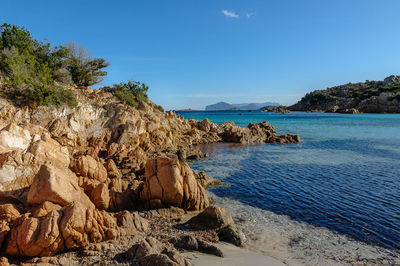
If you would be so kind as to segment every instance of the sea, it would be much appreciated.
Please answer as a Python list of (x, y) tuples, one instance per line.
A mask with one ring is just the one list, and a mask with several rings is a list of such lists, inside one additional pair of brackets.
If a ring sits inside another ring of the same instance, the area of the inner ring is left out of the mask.
[(208, 145), (200, 148), (209, 153), (209, 158), (189, 163), (191, 167), (223, 182), (225, 185), (211, 187), (208, 192), (216, 204), (228, 209), (246, 236), (246, 247), (279, 259), (289, 265), (400, 265), (400, 114), (348, 114), (293, 112), (286, 114), (240, 111), (191, 111), (177, 113), (185, 117), (200, 120), (206, 118), (216, 123), (232, 121), (239, 126), (245, 127), (250, 123), (267, 121), (274, 126), (278, 134), (292, 133), (300, 135), (302, 142), (298, 144), (284, 144), (241, 145), (221, 143)]

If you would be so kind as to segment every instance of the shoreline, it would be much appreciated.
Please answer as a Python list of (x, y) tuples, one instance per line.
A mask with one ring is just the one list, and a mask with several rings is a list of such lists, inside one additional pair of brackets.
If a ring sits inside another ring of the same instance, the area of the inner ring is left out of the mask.
[(322, 227), (317, 227), (304, 222), (296, 221), (285, 215), (281, 215), (265, 210), (245, 204), (237, 200), (227, 198), (219, 197), (209, 192), (211, 197), (215, 199), (214, 203), (223, 208), (227, 208), (230, 213), (234, 214), (233, 217), (238, 227), (242, 230), (246, 237), (244, 248), (256, 253), (272, 258), (286, 265), (361, 265), (369, 264), (378, 265), (395, 265), (400, 264), (400, 252), (382, 247), (365, 243), (360, 241), (354, 240), (340, 233), (331, 231)]
[(215, 245), (223, 251), (224, 257), (222, 258), (206, 254), (197, 252), (186, 252), (182, 254), (192, 262), (194, 266), (208, 266), (212, 265), (231, 266), (242, 266), (240, 265), (255, 266), (261, 265), (270, 266), (285, 266), (286, 264), (269, 256), (264, 255), (258, 252), (252, 251), (246, 248), (240, 248), (233, 245), (223, 242), (221, 242)]

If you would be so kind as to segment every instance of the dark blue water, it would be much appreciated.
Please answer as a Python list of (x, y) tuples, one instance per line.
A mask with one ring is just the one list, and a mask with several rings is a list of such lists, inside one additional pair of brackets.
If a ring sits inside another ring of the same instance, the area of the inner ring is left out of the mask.
[(269, 121), (279, 133), (298, 133), (304, 141), (300, 144), (288, 145), (257, 145), (234, 149), (226, 149), (214, 154), (208, 159), (190, 163), (194, 169), (206, 171), (209, 175), (228, 183), (230, 186), (215, 187), (210, 190), (218, 196), (231, 198), (252, 206), (288, 216), (292, 219), (328, 229), (349, 236), (353, 239), (395, 250), (400, 250), (400, 114), (361, 114), (357, 115), (312, 113), (270, 114), (254, 112), (231, 111), (227, 112), (179, 112), (186, 118), (192, 117), (199, 120), (207, 118), (216, 123), (232, 121), (239, 125), (244, 126), (251, 122)]

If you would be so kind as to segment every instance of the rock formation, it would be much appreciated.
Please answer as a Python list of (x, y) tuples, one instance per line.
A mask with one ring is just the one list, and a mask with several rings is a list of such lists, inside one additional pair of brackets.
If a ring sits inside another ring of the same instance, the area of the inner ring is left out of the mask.
[(170, 157), (161, 157), (154, 159), (148, 161), (145, 166), (146, 180), (143, 189), (140, 194), (140, 198), (145, 202), (147, 207), (154, 208), (160, 208), (166, 206), (174, 206), (179, 207), (185, 210), (201, 210), (209, 205), (209, 203), (207, 195), (201, 184), (197, 180), (194, 173), (186, 163), (180, 163), (175, 155)]
[(274, 107), (268, 106), (261, 109), (261, 112), (268, 112), (281, 113), (285, 114), (283, 113), (288, 113), (292, 112), (287, 108), (289, 107), (281, 105), (279, 106)]
[(217, 233), (220, 240), (230, 242), (238, 246), (242, 245), (244, 241), (244, 237), (242, 232), (238, 229), (233, 220), (231, 215), (226, 209), (215, 206), (209, 206), (196, 216), (190, 219), (187, 223), (190, 227), (200, 229), (217, 229)]
[(350, 83), (343, 85), (337, 86), (323, 90), (318, 90), (308, 93), (297, 103), (289, 107), (290, 110), (295, 111), (315, 111), (341, 113), (400, 113), (400, 76), (395, 76), (393, 75), (386, 78), (382, 81), (369, 81), (357, 83)]
[[(51, 256), (63, 251), (84, 247), (97, 242), (135, 235), (146, 236), (150, 226), (149, 221), (135, 211), (165, 207), (164, 216), (172, 218), (171, 207), (176, 207), (177, 213), (189, 211), (201, 211), (210, 204), (204, 187), (220, 183), (210, 178), (204, 173), (195, 173), (185, 161), (205, 157), (195, 146), (199, 144), (205, 144), (225, 141), (251, 144), (264, 143), (297, 143), (301, 139), (296, 135), (277, 135), (273, 127), (266, 122), (250, 125), (246, 128), (237, 127), (232, 123), (216, 124), (206, 119), (202, 121), (187, 120), (173, 112), (166, 113), (151, 102), (141, 104), (137, 109), (124, 104), (106, 90), (79, 89), (71, 87), (80, 104), (74, 109), (64, 106), (17, 106), (12, 101), (0, 97), (0, 248), (6, 256), (24, 257)], [(175, 249), (162, 248), (153, 240), (145, 239), (130, 252), (135, 259), (145, 265), (159, 261), (181, 265), (188, 264)], [(209, 247), (199, 238), (196, 243), (205, 249)], [(234, 225), (230, 222), (223, 226), (216, 227), (215, 230)], [(139, 251), (151, 246), (151, 253)]]

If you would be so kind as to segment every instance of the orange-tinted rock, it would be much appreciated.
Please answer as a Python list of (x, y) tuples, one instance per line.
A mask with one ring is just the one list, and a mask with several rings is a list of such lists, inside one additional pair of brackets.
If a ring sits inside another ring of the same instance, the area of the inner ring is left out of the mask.
[(98, 161), (92, 157), (88, 155), (86, 156), (80, 156), (77, 158), (72, 160), (71, 163), (71, 169), (76, 173), (84, 177), (86, 177), (97, 180), (101, 182), (105, 182), (107, 179), (107, 171), (100, 161)]
[(104, 165), (107, 170), (109, 178), (121, 178), (122, 176), (121, 172), (120, 171), (113, 160), (112, 159), (108, 159)]
[(94, 208), (93, 204), (83, 191), (78, 185), (78, 180), (74, 173), (73, 173), (67, 168), (59, 168), (52, 165), (42, 165), (30, 188), (27, 199), (28, 203), (32, 205), (39, 204), (45, 201), (50, 201), (61, 206), (65, 206), (74, 201), (78, 201), (88, 208)]
[(8, 203), (6, 204), (4, 204), (0, 205), (0, 220), (4, 220), (9, 222), (17, 218), (21, 215), (21, 213), (18, 207), (17, 208), (14, 204)]
[[(67, 249), (73, 249), (83, 247), (89, 244), (116, 238), (120, 236), (135, 234), (138, 231), (143, 231), (148, 229), (148, 222), (136, 213), (132, 213), (126, 212), (114, 214), (109, 213), (95, 209), (88, 209), (81, 203), (77, 202), (73, 202), (57, 211), (55, 210), (42, 217), (29, 217), (29, 214), (24, 215), (15, 220), (15, 224), (11, 231), (10, 236), (5, 249), (6, 254), (12, 256), (25, 256), (29, 257), (40, 256), (50, 256)], [(3, 231), (7, 233), (10, 229), (5, 223), (4, 227), (0, 222), (0, 240)]]
[(91, 192), (90, 197), (94, 204), (95, 204), (96, 208), (100, 210), (104, 210), (108, 209), (110, 200), (110, 197), (108, 187), (103, 183), (101, 183), (95, 187)]
[(13, 228), (5, 251), (7, 255), (18, 256), (26, 256), (30, 257), (35, 256), (47, 256), (58, 252), (64, 249), (63, 241), (60, 235), (58, 224), (60, 223), (61, 216), (59, 212), (54, 211), (43, 217), (39, 218), (29, 217), (26, 215), (21, 218), (18, 226)]
[(44, 201), (39, 205), (33, 208), (31, 211), (34, 217), (41, 217), (46, 215), (50, 212), (55, 210), (59, 210), (63, 207), (60, 205), (56, 204), (49, 201)]
[(179, 162), (176, 156), (172, 156), (170, 157), (161, 157), (154, 159), (148, 160), (145, 167), (146, 179), (142, 192), (140, 193), (140, 197), (149, 208), (157, 208), (167, 206), (174, 206), (182, 208), (186, 210), (200, 210), (208, 206), (209, 203), (207, 195), (200, 183), (198, 183), (193, 172), (187, 164)]
[(0, 265), (5, 266), (9, 266), (10, 265), (8, 259), (5, 257), (0, 257)]
[(68, 167), (70, 162), (69, 154), (67, 148), (62, 146), (55, 140), (49, 137), (44, 137), (43, 139), (35, 142), (30, 146), (29, 151), (34, 155), (35, 163), (39, 165), (46, 163), (55, 165), (59, 167), (63, 166), (64, 167)]

